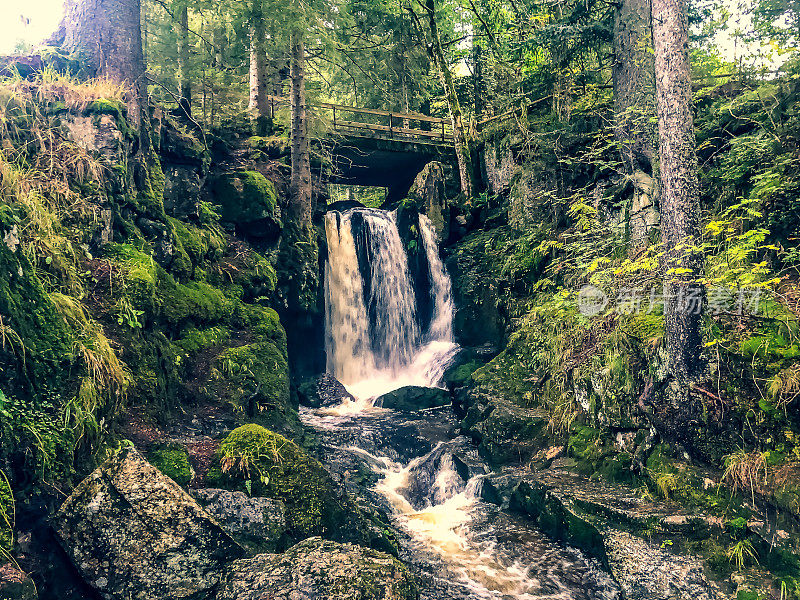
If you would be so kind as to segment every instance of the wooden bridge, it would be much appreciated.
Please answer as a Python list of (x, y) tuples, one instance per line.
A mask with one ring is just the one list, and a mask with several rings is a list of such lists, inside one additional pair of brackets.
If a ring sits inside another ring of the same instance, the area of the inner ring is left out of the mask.
[[(312, 118), (327, 134), (323, 142), (330, 153), (333, 165), (326, 176), (331, 183), (386, 187), (390, 201), (404, 198), (416, 176), (431, 160), (454, 163), (455, 155), (452, 128), (449, 120), (416, 113), (406, 113), (354, 107), (320, 102), (307, 105)], [(278, 109), (289, 106), (289, 99), (271, 95), (271, 115)]]

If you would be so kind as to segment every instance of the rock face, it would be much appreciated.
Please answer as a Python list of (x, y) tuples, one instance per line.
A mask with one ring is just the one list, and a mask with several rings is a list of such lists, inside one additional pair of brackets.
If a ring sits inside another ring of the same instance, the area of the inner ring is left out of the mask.
[(62, 546), (85, 580), (106, 599), (133, 600), (201, 598), (219, 582), (221, 568), (227, 561), (244, 556), (244, 550), (180, 487), (153, 467), (132, 447), (128, 447), (88, 476), (64, 503), (54, 518), (54, 529)]
[(5, 600), (36, 600), (38, 597), (34, 583), (27, 575), (11, 564), (0, 565), (0, 599)]
[(344, 385), (329, 373), (326, 373), (315, 379), (305, 382), (298, 387), (298, 392), (300, 403), (313, 408), (320, 408), (338, 405), (344, 400), (354, 401), (355, 399), (347, 390)]
[(449, 235), (449, 219), (450, 215), (445, 186), (445, 168), (442, 163), (434, 161), (427, 164), (416, 177), (407, 196), (417, 200), (421, 210), (426, 214), (433, 224), (440, 239), (447, 239)]
[(450, 396), (448, 391), (440, 388), (429, 388), (417, 386), (406, 386), (380, 396), (376, 401), (374, 405), (389, 409), (398, 410), (411, 411), (448, 405), (451, 401)]
[(191, 493), (211, 516), (215, 518), (234, 539), (244, 547), (254, 553), (276, 551), (287, 530), (285, 505), (279, 501), (261, 497), (249, 497), (242, 492), (219, 489), (198, 489)]
[(625, 600), (721, 600), (726, 597), (704, 574), (701, 561), (693, 556), (671, 554), (658, 544), (633, 533), (647, 536), (656, 534), (704, 537), (708, 535), (708, 522), (703, 516), (682, 512), (676, 505), (644, 500), (626, 488), (559, 471), (547, 471), (530, 475), (516, 485), (510, 498), (510, 508), (531, 515), (543, 530), (553, 537), (578, 547), (603, 563), (623, 590)]
[(414, 579), (404, 565), (387, 554), (350, 544), (341, 544), (316, 538), (310, 538), (295, 545), (282, 555), (262, 554), (250, 559), (236, 561), (232, 566), (232, 573), (227, 577), (218, 594), (217, 600), (413, 600), (420, 597)]

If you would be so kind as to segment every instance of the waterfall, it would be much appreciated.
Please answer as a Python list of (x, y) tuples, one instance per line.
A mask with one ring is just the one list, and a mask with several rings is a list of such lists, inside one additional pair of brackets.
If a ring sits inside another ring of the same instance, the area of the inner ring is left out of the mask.
[(426, 215), (420, 214), (419, 220), (420, 231), (428, 263), (431, 282), (431, 294), (434, 300), (434, 308), (432, 320), (427, 335), (428, 339), (452, 342), (454, 338), (453, 331), (453, 323), (454, 305), (450, 278), (446, 271), (439, 255), (439, 249), (435, 230), (430, 220)]
[(408, 264), (408, 257), (400, 236), (395, 213), (369, 208), (356, 208), (341, 212), (331, 212), (326, 215), (326, 232), (328, 243), (328, 257), (325, 267), (325, 313), (327, 370), (348, 387), (352, 394), (362, 400), (370, 400), (382, 394), (406, 385), (436, 386), (458, 349), (453, 337), (453, 305), (451, 283), (440, 257), (435, 232), (429, 219), (420, 214), (419, 228), (429, 272), (433, 310), (431, 321), (423, 335), (418, 321), (414, 287)]

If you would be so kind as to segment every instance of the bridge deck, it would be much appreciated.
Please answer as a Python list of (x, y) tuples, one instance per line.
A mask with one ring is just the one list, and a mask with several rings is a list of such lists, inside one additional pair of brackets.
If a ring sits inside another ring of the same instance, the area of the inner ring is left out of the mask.
[[(309, 108), (316, 109), (315, 116), (326, 115), (332, 130), (342, 135), (373, 138), (450, 146), (454, 143), (450, 121), (417, 113), (403, 113), (373, 109), (367, 109), (329, 103), (309, 103)], [(289, 106), (289, 99), (276, 96), (270, 96), (271, 109), (281, 106)]]

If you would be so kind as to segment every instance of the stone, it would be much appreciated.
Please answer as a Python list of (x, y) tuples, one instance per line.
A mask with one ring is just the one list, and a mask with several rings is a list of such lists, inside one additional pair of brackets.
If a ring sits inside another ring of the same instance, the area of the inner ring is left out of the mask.
[(445, 168), (443, 164), (436, 161), (432, 161), (426, 165), (416, 177), (408, 193), (408, 197), (417, 200), (421, 212), (425, 213), (432, 223), (440, 239), (447, 239), (449, 235), (449, 207), (446, 194), (445, 179)]
[(212, 517), (216, 519), (229, 534), (242, 546), (253, 553), (264, 552), (273, 552), (277, 550), (287, 530), (286, 511), (284, 504), (280, 501), (262, 497), (249, 497), (244, 492), (207, 488), (192, 491), (192, 494)]
[(705, 577), (700, 559), (690, 556), (680, 556), (669, 553), (661, 548), (627, 532), (616, 530), (608, 530), (603, 532), (604, 541), (612, 575), (622, 589), (626, 600), (722, 600), (728, 597)]
[(132, 446), (128, 446), (96, 470), (77, 486), (54, 517), (54, 531), (61, 545), (86, 582), (104, 598), (110, 600), (171, 600), (202, 597), (218, 584), (224, 564), (245, 554), (243, 548), (193, 499), (174, 482), (148, 463)]
[(545, 440), (542, 434), (547, 422), (547, 416), (542, 410), (521, 407), (505, 399), (491, 398), (487, 404), (476, 404), (472, 405), (462, 423), (462, 427), (478, 444), (482, 456), (492, 464), (499, 464), (509, 462), (519, 462), (528, 460), (538, 451)]
[(38, 596), (34, 582), (30, 578), (30, 577), (11, 563), (0, 565), (0, 600), (36, 600)]
[(240, 171), (217, 176), (211, 182), (211, 189), (216, 203), (220, 208), (220, 214), (223, 222), (235, 225), (245, 235), (261, 238), (270, 238), (276, 236), (281, 227), (278, 213), (277, 198), (274, 184), (258, 171)]
[(430, 388), (418, 386), (406, 386), (387, 393), (381, 396), (375, 401), (375, 405), (388, 409), (410, 411), (432, 408), (448, 405), (452, 402), (448, 391), (440, 388)]
[(298, 543), (283, 554), (262, 554), (249, 559), (239, 560), (232, 564), (231, 572), (218, 592), (217, 600), (415, 600), (420, 597), (415, 580), (408, 570), (401, 562), (385, 553), (351, 544), (342, 544), (313, 537)]
[(101, 155), (114, 165), (122, 162), (124, 153), (123, 135), (115, 117), (109, 114), (79, 116), (68, 114), (63, 118), (63, 124), (70, 139), (80, 147), (91, 152), (95, 152)]
[(308, 380), (302, 383), (298, 387), (298, 393), (300, 404), (314, 408), (320, 408), (334, 406), (342, 403), (344, 400), (355, 401), (354, 396), (348, 392), (344, 385), (340, 382), (331, 374), (325, 373), (317, 378)]
[(184, 219), (188, 217), (198, 217), (200, 208), (201, 188), (203, 182), (197, 168), (192, 166), (165, 164), (163, 168), (164, 176), (164, 207), (167, 214), (175, 218)]

